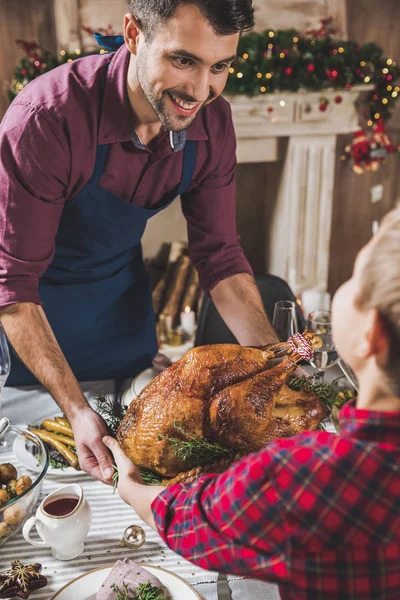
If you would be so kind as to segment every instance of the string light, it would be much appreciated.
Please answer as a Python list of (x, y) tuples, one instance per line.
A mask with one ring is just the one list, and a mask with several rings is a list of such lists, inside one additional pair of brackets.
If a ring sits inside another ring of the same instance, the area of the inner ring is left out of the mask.
[(385, 96), (383, 99), (382, 97), (382, 102), (383, 104), (387, 104), (388, 102), (388, 100)]
[(393, 89), (391, 85), (388, 85), (386, 89), (388, 90), (386, 91), (392, 91), (392, 89)]
[(385, 68), (383, 68), (382, 71), (382, 73), (387, 74), (389, 73), (389, 69)]
[(345, 49), (343, 47), (339, 47), (338, 49), (339, 53), (344, 53)]
[(268, 44), (268, 49), (272, 49), (273, 48), (273, 44), (271, 43)]
[(395, 91), (390, 95), (394, 98), (396, 98), (398, 94), (399, 93)]
[(360, 64), (361, 67), (365, 67), (366, 66), (366, 62), (365, 61), (361, 61)]
[(284, 107), (286, 104), (284, 100), (281, 100), (279, 103), (281, 107)]
[(239, 78), (239, 79), (243, 78), (243, 74), (242, 72), (238, 72), (237, 74), (237, 78)]
[(262, 78), (262, 73), (258, 72), (260, 73), (257, 73), (257, 78), (260, 79)]
[(282, 51), (279, 56), (280, 56), (281, 60), (282, 59), (286, 56), (285, 55)]
[(273, 38), (275, 35), (276, 34), (272, 31), (268, 31), (270, 32), (268, 34), (270, 38)]
[(65, 50), (61, 50), (60, 53), (61, 56), (65, 56), (66, 53)]
[(102, 48), (101, 48), (99, 52), (101, 54), (107, 53), (107, 50)]
[(75, 50), (75, 54), (80, 55), (81, 54), (81, 50), (79, 48)]
[(68, 63), (73, 62), (71, 58), (69, 59), (68, 59), (67, 63), (68, 61)]
[(395, 92), (399, 92), (400, 91), (400, 87), (396, 86), (395, 88)]
[(373, 121), (372, 120), (368, 120), (367, 124), (370, 128), (373, 124)]
[(296, 43), (300, 40), (299, 39), (297, 36), (293, 38), (293, 42)]
[(367, 76), (364, 78), (364, 82), (366, 83), (370, 82), (370, 78), (371, 77)]
[(249, 57), (250, 56), (246, 53), (245, 54), (244, 52), (243, 57), (246, 61)]
[(390, 58), (388, 58), (386, 64), (390, 66), (391, 65), (393, 64), (393, 60)]
[(267, 79), (271, 79), (273, 75), (273, 74), (269, 72), (268, 73), (267, 72), (265, 76)]
[(380, 118), (380, 114), (379, 113), (375, 113), (374, 118), (376, 120), (378, 120)]
[(263, 85), (261, 88), (260, 86), (260, 91), (263, 93), (267, 92), (266, 91), (266, 89)]
[(235, 72), (235, 69), (232, 67), (229, 68), (229, 73), (232, 74)]

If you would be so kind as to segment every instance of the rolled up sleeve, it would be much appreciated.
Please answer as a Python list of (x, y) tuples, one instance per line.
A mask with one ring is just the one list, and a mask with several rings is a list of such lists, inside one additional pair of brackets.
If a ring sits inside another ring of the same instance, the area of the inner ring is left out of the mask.
[(236, 228), (236, 183), (235, 179), (236, 157), (236, 141), (230, 111), (224, 138), (221, 142), (218, 153), (220, 158), (215, 169), (209, 174), (193, 189), (182, 195), (181, 201), (183, 213), (187, 221), (189, 248), (190, 257), (198, 272), (201, 286), (207, 294), (216, 286), (218, 282), (230, 276), (240, 273), (254, 274), (242, 250)]
[(18, 302), (30, 302), (41, 305), (38, 289), (39, 279), (53, 258), (55, 249), (55, 238), (64, 203), (65, 190), (68, 181), (70, 164), (70, 154), (67, 140), (62, 134), (61, 127), (55, 118), (46, 114), (39, 108), (16, 102), (9, 109), (0, 126), (0, 308)]

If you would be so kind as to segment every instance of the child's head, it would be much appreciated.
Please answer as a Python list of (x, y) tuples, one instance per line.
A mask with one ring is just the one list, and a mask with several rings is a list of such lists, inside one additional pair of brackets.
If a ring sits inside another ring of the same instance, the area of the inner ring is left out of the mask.
[(400, 208), (396, 208), (387, 215), (382, 222), (379, 232), (360, 252), (356, 261), (352, 278), (339, 289), (335, 296), (332, 309), (333, 332), (338, 352), (343, 358), (359, 375), (372, 366), (379, 371), (385, 391), (400, 398)]

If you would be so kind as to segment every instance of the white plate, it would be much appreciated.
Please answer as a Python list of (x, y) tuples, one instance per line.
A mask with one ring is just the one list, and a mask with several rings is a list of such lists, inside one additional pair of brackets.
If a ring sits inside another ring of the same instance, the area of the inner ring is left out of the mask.
[[(103, 567), (105, 568), (96, 569), (78, 577), (67, 584), (54, 594), (50, 600), (94, 600), (95, 596), (108, 575), (111, 571), (113, 567)], [(140, 566), (144, 568), (159, 579), (162, 584), (168, 589), (172, 600), (204, 600), (185, 580), (174, 574), (161, 568), (141, 564)]]
[(122, 396), (122, 405), (127, 408), (131, 403), (133, 399), (135, 399), (148, 383), (150, 383), (160, 372), (155, 369), (150, 367), (137, 375), (132, 381), (130, 387), (126, 390)]
[[(37, 459), (25, 446), (25, 438), (22, 436), (17, 436), (14, 441), (13, 448), (14, 455), (21, 464), (28, 469), (34, 472), (39, 472), (42, 470), (42, 466), (38, 464)], [(77, 470), (71, 467), (67, 467), (64, 469), (57, 469), (49, 466), (46, 476), (66, 477), (86, 475), (85, 471)], [(24, 428), (29, 429), (25, 425)]]

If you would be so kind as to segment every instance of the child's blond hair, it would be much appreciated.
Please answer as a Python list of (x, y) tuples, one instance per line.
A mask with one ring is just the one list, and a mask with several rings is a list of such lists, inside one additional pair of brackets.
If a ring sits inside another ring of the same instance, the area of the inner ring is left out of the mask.
[(387, 214), (383, 220), (378, 234), (374, 240), (372, 247), (361, 273), (361, 288), (358, 295), (357, 302), (361, 308), (376, 308), (384, 322), (390, 341), (390, 351), (387, 363), (383, 368), (383, 374), (391, 392), (400, 398), (400, 205)]

